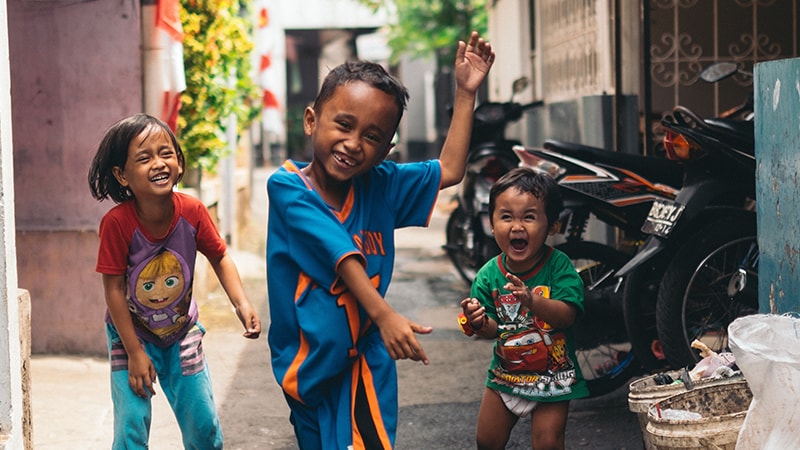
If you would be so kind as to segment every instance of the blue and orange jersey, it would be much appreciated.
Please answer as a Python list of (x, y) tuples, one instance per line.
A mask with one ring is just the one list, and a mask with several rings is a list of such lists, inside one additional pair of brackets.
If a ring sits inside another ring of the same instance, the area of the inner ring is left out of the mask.
[(340, 209), (331, 208), (321, 198), (301, 171), (305, 164), (288, 161), (267, 181), (269, 204), (267, 244), (267, 276), (271, 324), (268, 335), (274, 375), (286, 393), (299, 402), (312, 405), (328, 382), (350, 368), (359, 352), (355, 346), (362, 337), (377, 330), (337, 275), (337, 267), (346, 258), (354, 255), (360, 259), (378, 292), (384, 296), (390, 282), (394, 263), (394, 230), (404, 226), (427, 226), (438, 196), (441, 179), (441, 167), (438, 161), (402, 164), (386, 161), (361, 176), (354, 178), (349, 193)]

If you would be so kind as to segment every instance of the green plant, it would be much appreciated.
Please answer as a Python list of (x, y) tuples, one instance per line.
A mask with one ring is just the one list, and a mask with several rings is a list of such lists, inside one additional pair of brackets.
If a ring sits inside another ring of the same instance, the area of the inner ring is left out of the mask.
[(219, 160), (229, 151), (224, 137), (229, 116), (234, 113), (237, 118), (237, 137), (261, 114), (261, 103), (259, 90), (252, 78), (251, 56), (254, 46), (252, 40), (252, 22), (249, 16), (249, 0), (181, 0), (181, 18), (184, 34), (184, 63), (187, 88), (181, 95), (182, 104), (178, 121), (178, 135), (186, 157), (187, 168), (199, 168), (214, 173)]
[(449, 67), (453, 63), (455, 56), (455, 42), (467, 39), (471, 31), (477, 31), (485, 36), (488, 22), (488, 0), (359, 0), (374, 11), (384, 9), (392, 18), (388, 28), (388, 45), (391, 50), (391, 61), (395, 64), (404, 53), (414, 57), (427, 57), (436, 56), (440, 64)]

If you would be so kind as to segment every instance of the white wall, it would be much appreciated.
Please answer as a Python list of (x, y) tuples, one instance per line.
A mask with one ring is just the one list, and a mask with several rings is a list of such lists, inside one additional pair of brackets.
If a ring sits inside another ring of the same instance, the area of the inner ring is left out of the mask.
[(14, 209), (14, 192), (11, 115), (9, 54), (6, 1), (0, 1), (0, 85), (2, 89), (0, 93), (0, 444), (6, 434), (9, 440), (3, 448), (20, 449), (24, 448), (22, 423), (23, 408), (21, 370), (21, 355), (18, 301)]

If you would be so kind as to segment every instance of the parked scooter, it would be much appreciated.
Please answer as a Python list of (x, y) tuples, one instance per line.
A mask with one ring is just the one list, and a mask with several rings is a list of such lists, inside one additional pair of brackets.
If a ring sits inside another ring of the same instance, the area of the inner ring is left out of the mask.
[(683, 169), (676, 163), (667, 160), (615, 152), (583, 145), (547, 140), (542, 148), (515, 146), (514, 150), (523, 166), (551, 175), (561, 187), (565, 208), (561, 216), (563, 243), (556, 246), (570, 257), (585, 283), (584, 313), (574, 325), (578, 359), (592, 396), (601, 395), (622, 386), (642, 368), (631, 348), (624, 320), (622, 301), (609, 277), (629, 259), (629, 255), (610, 245), (585, 240), (585, 235), (591, 216), (635, 238), (641, 235), (639, 227), (654, 201), (673, 199), (677, 193)]
[(449, 217), (446, 229), (446, 244), (444, 248), (458, 272), (466, 283), (471, 283), (478, 269), (487, 261), (498, 254), (499, 250), (491, 233), (488, 214), (489, 190), (496, 180), (510, 170), (518, 165), (518, 161), (512, 150), (513, 146), (521, 144), (518, 140), (510, 140), (505, 137), (505, 132), (508, 125), (520, 119), (526, 110), (541, 105), (541, 101), (523, 104), (514, 101), (514, 96), (526, 88), (529, 80), (525, 77), (514, 80), (511, 99), (507, 102), (482, 102), (474, 112), (473, 126), (465, 176), (460, 185), (457, 197), (457, 205)]
[[(671, 114), (661, 121), (665, 131), (664, 143), (668, 158), (684, 164), (684, 183), (674, 199), (660, 199), (653, 203), (641, 230), (649, 236), (638, 253), (614, 275), (625, 281), (623, 299), (627, 326), (633, 349), (647, 368), (653, 369), (664, 363), (658, 357), (661, 352), (671, 367), (678, 368), (695, 363), (700, 358), (690, 345), (696, 338), (718, 353), (727, 348), (727, 325), (739, 316), (758, 312), (757, 292), (752, 289), (736, 289), (736, 277), (756, 242), (754, 138), (752, 116), (752, 97), (724, 118), (704, 119), (685, 107), (676, 106)], [(718, 63), (700, 74), (705, 81), (715, 82), (741, 71), (732, 63)], [(750, 271), (750, 284), (757, 272)]]

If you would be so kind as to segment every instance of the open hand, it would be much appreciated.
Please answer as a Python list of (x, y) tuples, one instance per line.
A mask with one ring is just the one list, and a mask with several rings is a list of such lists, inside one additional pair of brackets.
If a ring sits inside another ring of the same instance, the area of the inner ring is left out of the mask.
[(523, 305), (529, 309), (532, 309), (532, 291), (525, 285), (523, 281), (513, 274), (510, 273), (505, 276), (509, 283), (503, 286), (504, 289), (512, 293), (521, 303)]
[(469, 42), (459, 41), (455, 63), (455, 78), (457, 86), (471, 93), (476, 92), (486, 76), (495, 59), (495, 55), (490, 44), (480, 37), (478, 33), (473, 31), (470, 36)]

